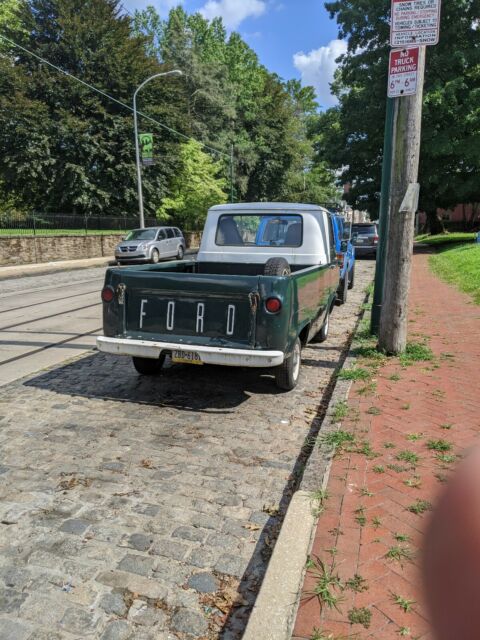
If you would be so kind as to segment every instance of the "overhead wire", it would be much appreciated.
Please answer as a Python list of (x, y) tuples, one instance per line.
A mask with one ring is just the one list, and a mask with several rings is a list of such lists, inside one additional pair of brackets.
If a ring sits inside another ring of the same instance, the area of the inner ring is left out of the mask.
[[(10, 39), (2, 34), (0, 34), (0, 38), (11, 45), (23, 51), (36, 59), (70, 78), (80, 83), (88, 88), (128, 110), (134, 112), (132, 107), (111, 95), (65, 70)], [(170, 127), (141, 111), (137, 110), (138, 114), (149, 121), (170, 132), (186, 140), (197, 142), (205, 149), (224, 157), (230, 159), (230, 155), (212, 147), (190, 136), (184, 134)]]

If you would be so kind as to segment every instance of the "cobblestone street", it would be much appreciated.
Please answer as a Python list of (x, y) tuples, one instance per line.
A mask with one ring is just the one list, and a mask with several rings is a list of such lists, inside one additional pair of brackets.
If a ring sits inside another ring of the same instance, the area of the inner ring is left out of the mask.
[(357, 261), (356, 284), (344, 306), (334, 308), (329, 339), (325, 344), (311, 344), (303, 353), (303, 374), (295, 392), (279, 393), (271, 376), (256, 371), (208, 367), (172, 366), (155, 379), (140, 378), (129, 360), (92, 353), (0, 389), (0, 640), (52, 640), (90, 638), (106, 640), (171, 640), (191, 638), (240, 638), (259, 587), (284, 513), (305, 461), (309, 434), (318, 429), (326, 392), (356, 324), (367, 286), (373, 277), (374, 261)]

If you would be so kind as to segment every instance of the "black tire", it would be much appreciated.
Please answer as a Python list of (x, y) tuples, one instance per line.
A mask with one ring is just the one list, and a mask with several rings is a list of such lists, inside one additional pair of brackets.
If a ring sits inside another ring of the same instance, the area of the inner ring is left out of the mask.
[(157, 249), (153, 249), (152, 251), (151, 258), (151, 263), (154, 264), (158, 264), (160, 259), (160, 255), (158, 250)]
[(291, 269), (289, 264), (287, 260), (283, 258), (270, 258), (266, 263), (264, 267), (264, 276), (287, 276), (291, 274)]
[(178, 249), (177, 258), (179, 260), (183, 260), (184, 254), (184, 249), (182, 245), (180, 245)]
[(283, 364), (275, 368), (275, 380), (278, 387), (283, 390), (289, 391), (295, 388), (299, 380), (301, 367), (301, 343), (299, 338), (297, 338), (292, 352), (285, 360)]
[(165, 357), (166, 356), (162, 355), (157, 359), (153, 359), (138, 357), (132, 357), (133, 364), (137, 372), (142, 375), (151, 376), (158, 374), (162, 368), (164, 363)]
[(338, 290), (337, 293), (336, 301), (338, 305), (342, 305), (346, 303), (348, 294), (348, 274), (341, 282)]
[(318, 342), (324, 342), (327, 340), (329, 333), (330, 315), (331, 309), (329, 309), (323, 324), (320, 330), (317, 335), (316, 340)]
[(354, 265), (351, 270), (349, 275), (348, 282), (348, 289), (353, 289), (355, 280), (355, 265)]

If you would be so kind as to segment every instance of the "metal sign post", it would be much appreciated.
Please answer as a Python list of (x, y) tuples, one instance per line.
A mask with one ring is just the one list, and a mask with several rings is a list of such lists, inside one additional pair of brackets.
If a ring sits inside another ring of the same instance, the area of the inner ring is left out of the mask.
[(371, 324), (371, 333), (379, 335), (379, 348), (385, 352), (398, 354), (405, 349), (408, 296), (414, 228), (415, 211), (401, 212), (406, 191), (417, 183), (420, 148), (423, 89), (425, 69), (426, 45), (435, 45), (439, 42), (441, 0), (392, 0), (390, 44), (398, 48), (390, 53), (388, 88), (387, 115), (385, 134), (380, 213), (380, 240), (378, 250)]

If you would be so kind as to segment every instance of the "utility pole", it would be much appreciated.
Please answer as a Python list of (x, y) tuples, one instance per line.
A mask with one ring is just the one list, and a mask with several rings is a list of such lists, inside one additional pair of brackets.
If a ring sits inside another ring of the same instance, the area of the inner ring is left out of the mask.
[(405, 350), (407, 341), (407, 316), (413, 245), (415, 215), (418, 204), (418, 173), (420, 153), (422, 108), (426, 53), (426, 47), (419, 47), (417, 88), (415, 95), (395, 98), (398, 103), (395, 110), (392, 169), (392, 177), (390, 189), (390, 213), (383, 293), (383, 306), (380, 320), (379, 341), (379, 349), (390, 354), (399, 354)]

